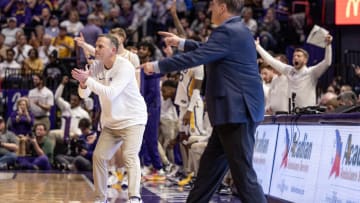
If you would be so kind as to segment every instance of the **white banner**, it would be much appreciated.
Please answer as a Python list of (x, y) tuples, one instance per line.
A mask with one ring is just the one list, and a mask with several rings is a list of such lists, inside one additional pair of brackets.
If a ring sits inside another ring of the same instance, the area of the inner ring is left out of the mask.
[(327, 202), (360, 203), (360, 126), (324, 126), (324, 139), (322, 144), (323, 148), (319, 171), (316, 198), (316, 202)]
[(253, 160), (253, 166), (256, 172), (258, 181), (262, 186), (263, 190), (265, 194), (269, 194), (270, 184), (270, 180), (271, 176), (274, 157), (274, 153), (275, 149), (278, 130), (278, 125), (260, 125), (257, 129), (255, 135), (255, 142)]
[(292, 125), (280, 125), (275, 157), (274, 169), (270, 189), (270, 195), (294, 202), (314, 202), (315, 197), (317, 178), (321, 153), (321, 149), (323, 134), (323, 126), (305, 125), (298, 125), (294, 124)]

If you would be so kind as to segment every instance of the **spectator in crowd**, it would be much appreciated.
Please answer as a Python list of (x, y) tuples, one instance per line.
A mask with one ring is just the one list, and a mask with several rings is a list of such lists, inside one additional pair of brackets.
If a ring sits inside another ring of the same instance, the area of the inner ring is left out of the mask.
[(49, 20), (49, 24), (45, 29), (45, 33), (49, 35), (53, 38), (57, 37), (59, 33), (59, 22), (58, 18), (54, 15), (52, 15)]
[(60, 154), (55, 157), (56, 162), (62, 166), (60, 168), (67, 170), (86, 171), (92, 171), (92, 157), (97, 141), (97, 136), (96, 132), (91, 130), (91, 124), (90, 120), (86, 118), (81, 118), (77, 127), (81, 129), (81, 134), (77, 137), (73, 137), (71, 141), (71, 146), (70, 144), (71, 151), (70, 155), (64, 155)]
[(16, 4), (12, 4), (14, 5), (11, 12), (11, 16), (12, 16), (16, 17), (17, 21), (17, 27), (23, 28), (30, 25), (31, 20), (32, 18), (32, 14), (31, 10), (27, 5), (25, 1), (26, 0), (16, 0)]
[(45, 27), (41, 25), (37, 25), (35, 28), (35, 32), (31, 32), (31, 34), (30, 39), (28, 43), (33, 47), (37, 49), (41, 46), (43, 45), (43, 38), (45, 34)]
[(51, 90), (50, 90), (45, 86), (45, 82), (43, 76), (39, 74), (34, 74), (33, 77), (33, 83), (35, 88), (31, 89), (28, 94), (28, 96), (30, 103), (30, 109), (33, 114), (34, 114), (35, 120), (34, 124), (39, 123), (43, 123), (41, 124), (45, 125), (45, 130), (50, 129), (50, 119), (49, 119), (51, 107), (54, 105), (54, 96)]
[(39, 57), (42, 61), (45, 66), (49, 63), (50, 54), (54, 51), (58, 52), (57, 51), (56, 47), (51, 44), (52, 37), (50, 35), (46, 34), (45, 34), (42, 39), (42, 46), (38, 47)]
[(134, 17), (134, 13), (132, 9), (132, 4), (130, 0), (123, 0), (121, 3), (121, 8), (120, 17), (121, 17), (125, 20), (123, 24), (120, 25), (120, 27), (127, 28), (131, 25), (132, 22)]
[(24, 97), (22, 97), (17, 100), (16, 105), (16, 110), (11, 113), (10, 116), (10, 122), (9, 127), (13, 133), (14, 132), (17, 136), (23, 137), (21, 136), (30, 136), (31, 134), (34, 122), (34, 116), (30, 110), (29, 107), (29, 103), (28, 98)]
[(28, 7), (31, 9), (33, 17), (32, 20), (38, 22), (34, 24), (36, 24), (38, 23), (44, 26), (48, 25), (47, 24), (52, 11), (53, 11), (53, 6), (51, 0), (28, 0), (27, 3), (28, 3)]
[[(102, 34), (102, 31), (100, 27), (96, 25), (96, 21), (98, 20), (98, 17), (94, 15), (90, 14), (87, 18), (87, 22), (86, 26), (82, 29), (80, 31), (80, 37), (82, 38), (88, 43), (92, 46), (95, 46), (96, 41), (99, 35)], [(95, 54), (87, 54), (87, 56), (84, 55), (84, 52), (82, 48), (80, 51), (80, 62), (81, 64), (85, 64), (90, 56)], [(75, 38), (75, 40), (77, 39), (79, 38)], [(78, 46), (80, 46), (79, 43)]]
[(263, 87), (265, 98), (266, 106), (267, 104), (270, 90), (271, 82), (274, 76), (274, 72), (272, 67), (265, 63), (262, 63), (260, 67), (260, 73), (263, 83)]
[(249, 29), (253, 35), (254, 37), (257, 33), (257, 30), (258, 26), (256, 21), (253, 17), (252, 7), (244, 7), (242, 11), (242, 21)]
[(51, 12), (49, 8), (47, 7), (43, 7), (41, 11), (41, 15), (33, 15), (32, 22), (31, 20), (31, 25), (34, 27), (38, 25), (43, 25), (41, 26), (45, 27), (49, 26), (49, 24), (51, 17)]
[(206, 15), (204, 11), (198, 11), (197, 14), (196, 19), (192, 21), (190, 28), (192, 30), (196, 32), (194, 33), (200, 33), (201, 30), (204, 26), (205, 28), (205, 23)]
[(57, 56), (58, 52), (55, 50), (53, 50), (49, 55), (49, 62), (45, 67), (43, 73), (44, 77), (46, 78), (46, 82), (47, 86), (51, 89), (55, 89), (61, 81), (63, 76), (66, 75), (70, 75), (70, 73), (69, 73), (64, 65), (61, 60), (59, 60)]
[(72, 11), (74, 10), (78, 12), (81, 17), (86, 17), (88, 13), (88, 7), (86, 3), (87, 2), (76, 0), (66, 0), (65, 2), (60, 9), (62, 12), (61, 17), (63, 18), (69, 15), (70, 11)]
[[(274, 69), (272, 69), (274, 73), (269, 89), (268, 100), (265, 107), (266, 109), (265, 113), (269, 115), (274, 114), (281, 113), (285, 113), (289, 112), (289, 99), (288, 101), (289, 95), (288, 82), (287, 77)], [(274, 57), (285, 64), (288, 64), (288, 61), (285, 55), (281, 54), (278, 55)]]
[(326, 92), (326, 93), (322, 95), (320, 99), (319, 106), (326, 106), (326, 112), (331, 112), (335, 110), (338, 106), (338, 99), (337, 101), (338, 95), (332, 92)]
[(151, 3), (145, 0), (139, 0), (138, 2), (134, 4), (133, 9), (134, 13), (134, 17), (132, 21), (132, 23), (129, 27), (130, 32), (134, 34), (133, 37), (133, 41), (135, 42), (139, 42), (143, 37), (147, 36), (147, 25), (148, 21), (151, 16), (152, 12), (152, 7)]
[(258, 40), (255, 41), (256, 45), (256, 49), (265, 62), (269, 64), (274, 69), (287, 77), (289, 86), (289, 94), (296, 93), (295, 104), (296, 107), (316, 106), (316, 86), (319, 78), (327, 69), (331, 65), (332, 57), (332, 50), (331, 46), (332, 36), (328, 34), (324, 39), (326, 43), (325, 54), (325, 58), (319, 63), (311, 67), (307, 67), (307, 64), (309, 56), (307, 52), (303, 49), (299, 48), (295, 49), (293, 56), (293, 66), (285, 64), (271, 56), (271, 55), (262, 48)]
[[(56, 143), (63, 143), (64, 138), (71, 138), (80, 136), (81, 130), (79, 127), (79, 121), (84, 118), (90, 119), (88, 112), (82, 108), (81, 104), (82, 100), (79, 95), (74, 92), (70, 93), (70, 102), (67, 101), (62, 97), (65, 86), (69, 83), (69, 76), (63, 76), (61, 83), (57, 88), (55, 94), (55, 101), (61, 112), (62, 117), (61, 121), (61, 126), (60, 130), (54, 130), (50, 131), (50, 135), (56, 138)], [(65, 132), (67, 132), (70, 134), (65, 135)]]
[(17, 19), (15, 17), (11, 17), (7, 19), (7, 27), (1, 30), (1, 33), (5, 35), (5, 40), (4, 44), (10, 47), (13, 47), (16, 43), (16, 34), (17, 32), (22, 30), (21, 28), (17, 27)]
[(6, 58), (6, 52), (9, 47), (6, 44), (5, 46), (5, 42), (6, 36), (2, 33), (0, 33), (0, 62), (3, 62)]
[(17, 135), (19, 139), (19, 148), (18, 155), (22, 156), (26, 155), (26, 141), (28, 136), (31, 136), (33, 126), (34, 122), (34, 117), (29, 108), (29, 101), (27, 97), (22, 97), (17, 100), (16, 106), (17, 106), (16, 110), (11, 113), (7, 124), (9, 129)]
[(351, 86), (347, 84), (343, 84), (345, 85), (341, 85), (340, 90), (340, 94), (344, 92), (347, 92), (352, 91), (352, 86)]
[(71, 10), (69, 13), (69, 15), (68, 19), (65, 20), (60, 23), (60, 27), (66, 27), (66, 30), (69, 35), (74, 36), (78, 36), (80, 31), (81, 30), (85, 27), (84, 26), (82, 22), (80, 22), (78, 11), (74, 10)]
[(67, 58), (71, 57), (75, 48), (75, 43), (72, 37), (68, 36), (67, 33), (67, 28), (62, 26), (60, 26), (59, 32), (58, 36), (54, 38), (52, 44), (57, 48), (58, 52), (58, 58), (62, 59), (63, 58)]
[(276, 14), (274, 9), (273, 8), (269, 8), (266, 13), (265, 17), (263, 19), (259, 24), (258, 33), (260, 39), (260, 43), (262, 47), (267, 50), (269, 49), (273, 49), (277, 46), (278, 42), (278, 38), (280, 34), (281, 27), (279, 22), (276, 18)]
[(33, 48), (29, 50), (28, 54), (28, 58), (25, 59), (23, 63), (23, 67), (25, 72), (25, 74), (38, 73), (42, 74), (44, 68), (43, 61), (39, 58), (39, 54), (37, 49), (35, 48)]
[(28, 44), (27, 43), (27, 38), (25, 34), (19, 34), (19, 40), (17, 41), (17, 45), (13, 48), (15, 52), (15, 60), (20, 64), (22, 64), (25, 59), (28, 58), (29, 51), (33, 48), (33, 47)]
[(15, 162), (17, 157), (16, 154), (17, 149), (18, 151), (18, 140), (15, 134), (12, 132), (6, 129), (6, 125), (3, 117), (1, 115), (0, 117), (0, 169), (8, 169), (9, 164), (10, 165), (14, 165)]
[(329, 92), (336, 94), (339, 94), (340, 91), (339, 88), (335, 87), (335, 86), (331, 84), (327, 87), (326, 92), (326, 93)]
[(352, 81), (353, 81), (352, 84), (353, 89), (354, 87), (354, 91), (356, 95), (360, 96), (360, 66), (358, 65), (354, 65), (353, 63), (352, 67), (354, 71), (354, 77)]
[(101, 1), (97, 1), (94, 6), (92, 11), (90, 15), (92, 15), (97, 17), (96, 22), (96, 23), (99, 27), (103, 27), (104, 25), (104, 23), (106, 15), (103, 10), (103, 5)]
[(8, 48), (6, 52), (6, 56), (5, 60), (1, 63), (0, 64), (0, 81), (5, 80), (3, 79), (7, 76), (13, 75), (20, 75), (21, 65), (14, 60), (15, 52), (12, 48)]
[(168, 9), (170, 5), (171, 4), (167, 3), (172, 1), (164, 0), (154, 0), (152, 4), (152, 15), (149, 20), (148, 24), (150, 25), (148, 28), (148, 35), (150, 36), (154, 36), (158, 30), (165, 30), (166, 28), (166, 23), (168, 16)]
[(339, 96), (338, 95), (339, 106), (343, 106), (348, 107), (352, 106), (356, 104), (358, 99), (354, 92), (350, 90), (351, 91), (347, 91), (341, 92)]
[(126, 22), (126, 20), (121, 16), (120, 15), (120, 7), (117, 6), (110, 9), (109, 15), (106, 17), (104, 27), (107, 30), (109, 30), (116, 27), (120, 27), (124, 25)]
[(33, 135), (27, 138), (27, 139), (29, 143), (29, 149), (28, 154), (30, 154), (30, 156), (28, 156), (18, 157), (17, 162), (19, 163), (19, 167), (23, 169), (44, 170), (50, 170), (53, 157), (53, 153), (54, 145), (47, 136), (47, 129), (44, 123), (38, 123), (34, 125), (34, 130)]

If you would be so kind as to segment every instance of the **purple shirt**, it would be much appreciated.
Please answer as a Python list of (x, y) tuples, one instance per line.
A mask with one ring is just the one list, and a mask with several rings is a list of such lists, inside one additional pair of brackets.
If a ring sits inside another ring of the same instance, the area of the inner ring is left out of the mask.
[[(89, 44), (93, 46), (95, 46), (96, 41), (99, 35), (102, 34), (102, 29), (97, 26), (93, 24), (87, 24), (80, 32), (83, 34), (85, 41)], [(80, 55), (80, 60), (81, 62), (85, 62), (86, 60), (82, 49), (81, 48)]]
[[(11, 122), (10, 130), (12, 131), (17, 135), (21, 135), (19, 134), (26, 135), (30, 135), (31, 133), (34, 121), (34, 117), (32, 113), (30, 112), (29, 112), (31, 119), (29, 122), (26, 116), (27, 115), (19, 115), (18, 112), (19, 111), (13, 111), (10, 116)], [(18, 121), (16, 121), (16, 116), (18, 116), (18, 115), (20, 116), (20, 120)]]

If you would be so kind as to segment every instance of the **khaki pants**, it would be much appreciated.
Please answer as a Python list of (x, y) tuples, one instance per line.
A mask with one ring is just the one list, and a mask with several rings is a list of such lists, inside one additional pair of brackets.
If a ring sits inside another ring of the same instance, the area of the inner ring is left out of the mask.
[(122, 160), (125, 166), (128, 173), (128, 196), (130, 197), (134, 196), (141, 197), (140, 192), (141, 172), (139, 156), (138, 155), (140, 150), (144, 132), (145, 126), (143, 125), (135, 125), (123, 129), (117, 130), (111, 129), (104, 127), (102, 131), (95, 149), (93, 156), (93, 173), (95, 189), (97, 199), (104, 201), (106, 200), (107, 181), (108, 175), (108, 168), (107, 166), (108, 162), (113, 156), (120, 146), (121, 147), (122, 155)]

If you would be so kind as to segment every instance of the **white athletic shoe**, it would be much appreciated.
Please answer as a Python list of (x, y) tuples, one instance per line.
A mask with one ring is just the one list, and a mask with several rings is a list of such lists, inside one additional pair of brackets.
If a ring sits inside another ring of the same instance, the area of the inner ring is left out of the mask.
[(141, 199), (137, 197), (133, 197), (129, 199), (127, 203), (143, 203), (142, 199)]
[(118, 181), (118, 179), (116, 175), (111, 174), (108, 178), (107, 183), (108, 187), (109, 186), (116, 184)]

